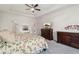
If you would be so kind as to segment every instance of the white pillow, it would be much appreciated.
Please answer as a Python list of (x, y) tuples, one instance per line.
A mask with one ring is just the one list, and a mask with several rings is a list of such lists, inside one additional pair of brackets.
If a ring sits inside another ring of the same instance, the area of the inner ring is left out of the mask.
[(18, 34), (17, 32), (15, 36), (17, 40), (25, 40), (30, 39), (34, 36), (29, 33), (24, 33), (18, 32)]
[(7, 42), (14, 43), (16, 40), (15, 35), (16, 34), (8, 31), (2, 31), (1, 30), (0, 35), (3, 39), (3, 40)]

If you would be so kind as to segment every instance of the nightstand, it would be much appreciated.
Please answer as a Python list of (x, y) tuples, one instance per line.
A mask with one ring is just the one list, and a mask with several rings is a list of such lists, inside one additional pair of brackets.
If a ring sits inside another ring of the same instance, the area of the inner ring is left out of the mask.
[(53, 40), (53, 29), (49, 28), (42, 28), (41, 31), (41, 36), (49, 40)]

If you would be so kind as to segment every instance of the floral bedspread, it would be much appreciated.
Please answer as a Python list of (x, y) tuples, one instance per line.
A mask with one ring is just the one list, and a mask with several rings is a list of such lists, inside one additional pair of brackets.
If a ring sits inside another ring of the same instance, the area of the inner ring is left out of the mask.
[(38, 36), (36, 36), (30, 39), (24, 40), (16, 40), (16, 42), (12, 43), (10, 43), (3, 41), (4, 40), (0, 38), (0, 54), (33, 54), (40, 53), (44, 51), (48, 48), (46, 40), (42, 37)]

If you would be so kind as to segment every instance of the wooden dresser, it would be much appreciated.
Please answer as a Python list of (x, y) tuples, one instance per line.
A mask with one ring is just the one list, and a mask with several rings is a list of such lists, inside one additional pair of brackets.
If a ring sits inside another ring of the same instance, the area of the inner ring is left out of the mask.
[(53, 29), (49, 28), (42, 28), (41, 31), (41, 36), (49, 40), (53, 40)]
[(79, 48), (79, 33), (75, 33), (65, 32), (57, 32), (57, 42), (70, 46), (77, 48)]

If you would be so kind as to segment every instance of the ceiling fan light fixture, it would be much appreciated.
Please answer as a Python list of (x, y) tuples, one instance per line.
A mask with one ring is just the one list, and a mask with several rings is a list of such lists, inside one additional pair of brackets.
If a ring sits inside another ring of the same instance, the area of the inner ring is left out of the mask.
[(29, 10), (33, 11), (36, 9), (32, 8)]
[(24, 4), (30, 8), (25, 10), (29, 10), (33, 12), (34, 13), (35, 11), (39, 11), (41, 10), (37, 8), (38, 6), (38, 4), (33, 5), (35, 4), (30, 5), (26, 4)]

